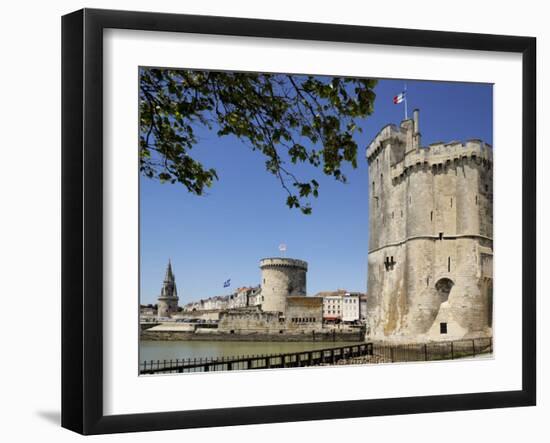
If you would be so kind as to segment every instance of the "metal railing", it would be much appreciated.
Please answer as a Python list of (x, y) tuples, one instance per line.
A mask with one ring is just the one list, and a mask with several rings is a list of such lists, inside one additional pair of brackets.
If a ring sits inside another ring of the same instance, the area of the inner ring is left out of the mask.
[(447, 360), (465, 358), (491, 354), (493, 350), (493, 342), (492, 337), (452, 341), (405, 344), (381, 343), (364, 343), (340, 347), (291, 353), (264, 355), (247, 355), (227, 357), (159, 360), (149, 360), (140, 364), (140, 374), (182, 373), (281, 368), (287, 368), (326, 365), (341, 364), (384, 363)]
[(484, 354), (491, 354), (493, 350), (493, 341), (491, 337), (440, 342), (431, 342), (419, 344), (394, 344), (376, 343), (373, 348), (374, 362), (381, 363), (424, 361), (430, 361), (456, 359), (466, 358), (470, 357), (474, 358)]
[(281, 368), (316, 366), (326, 364), (336, 364), (341, 360), (371, 355), (373, 351), (373, 343), (362, 343), (355, 345), (350, 345), (341, 347), (291, 353), (264, 355), (249, 355), (214, 358), (205, 358), (158, 360), (143, 361), (140, 365), (140, 374), (178, 373), (224, 371), (258, 369)]

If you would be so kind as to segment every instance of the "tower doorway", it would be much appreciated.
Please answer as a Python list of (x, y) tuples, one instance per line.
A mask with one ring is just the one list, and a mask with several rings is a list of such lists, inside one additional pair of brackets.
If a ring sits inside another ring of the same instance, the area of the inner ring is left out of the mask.
[[(449, 298), (449, 295), (454, 285), (454, 282), (448, 278), (442, 278), (436, 282), (435, 286), (437, 297), (436, 305), (438, 304), (436, 313), (435, 317), (436, 319), (441, 308), (441, 304), (447, 302)], [(447, 334), (448, 330), (448, 326), (447, 322), (443, 322), (445, 323), (440, 323), (440, 334)]]

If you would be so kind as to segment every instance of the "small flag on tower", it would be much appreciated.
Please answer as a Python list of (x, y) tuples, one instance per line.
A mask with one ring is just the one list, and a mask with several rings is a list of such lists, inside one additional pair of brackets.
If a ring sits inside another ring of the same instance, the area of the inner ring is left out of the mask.
[(405, 99), (406, 92), (401, 92), (401, 93), (395, 96), (394, 95), (393, 102), (394, 104), (398, 104), (402, 103)]
[(393, 97), (393, 103), (396, 104), (400, 104), (400, 103), (404, 102), (404, 110), (405, 120), (409, 119), (408, 118), (407, 101), (407, 86), (405, 82), (404, 86), (403, 91), (397, 95)]
[(225, 281), (223, 285), (224, 289), (225, 288), (230, 286), (230, 283), (231, 279), (229, 279)]

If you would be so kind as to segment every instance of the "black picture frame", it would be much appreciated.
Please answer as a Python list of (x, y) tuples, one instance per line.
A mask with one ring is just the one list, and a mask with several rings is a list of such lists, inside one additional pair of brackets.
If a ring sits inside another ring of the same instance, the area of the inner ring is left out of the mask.
[[(83, 9), (64, 16), (62, 20), (62, 426), (82, 434), (97, 434), (312, 420), (525, 406), (536, 405), (536, 55), (536, 38), (525, 37), (401, 29), (191, 15)], [(103, 412), (103, 342), (102, 333), (103, 231), (102, 186), (103, 168), (103, 111), (103, 31), (109, 28), (155, 31), (377, 44), (432, 48), (446, 48), (517, 53), (522, 54), (522, 197), (522, 390), (510, 391), (296, 404), (290, 404), (106, 416)]]

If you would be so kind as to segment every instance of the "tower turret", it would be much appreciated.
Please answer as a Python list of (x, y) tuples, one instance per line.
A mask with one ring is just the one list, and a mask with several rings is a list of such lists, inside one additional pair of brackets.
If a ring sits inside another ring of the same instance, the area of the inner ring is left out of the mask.
[(179, 299), (177, 293), (177, 289), (175, 279), (170, 260), (169, 259), (160, 295), (158, 299), (158, 308), (157, 315), (159, 318), (166, 317), (170, 317), (172, 314), (177, 312)]
[(306, 296), (306, 284), (307, 262), (301, 260), (288, 258), (275, 258), (265, 258), (260, 261), (260, 266), (262, 274), (261, 292), (263, 297), (262, 310), (272, 312), (280, 312), (285, 313), (287, 305), (287, 298), (291, 296)]

